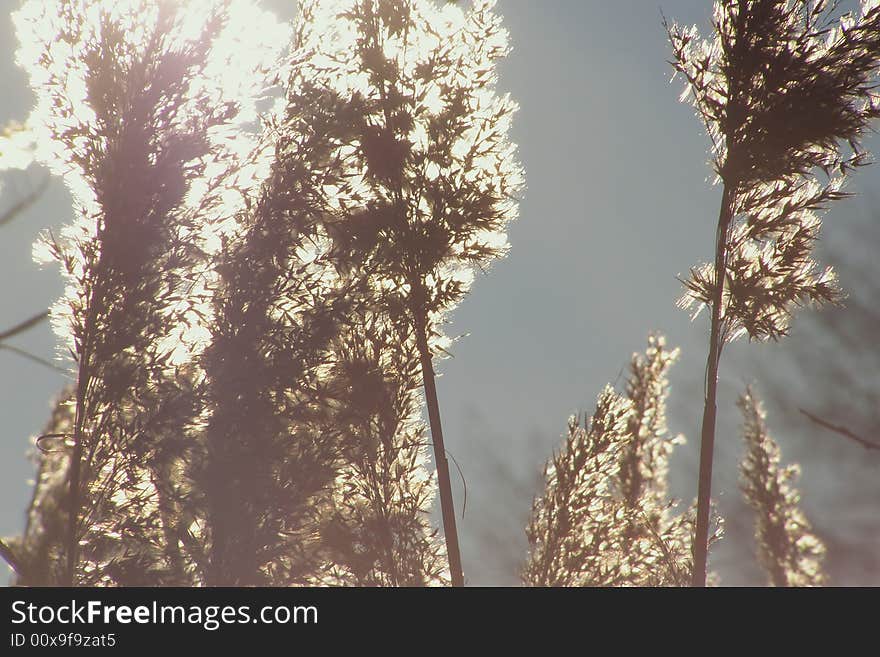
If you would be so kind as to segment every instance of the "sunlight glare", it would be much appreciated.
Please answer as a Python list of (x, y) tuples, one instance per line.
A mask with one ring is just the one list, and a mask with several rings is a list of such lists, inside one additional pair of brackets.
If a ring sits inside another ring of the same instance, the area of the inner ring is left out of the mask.
[[(181, 212), (188, 214), (195, 229), (182, 228), (184, 239), (195, 239), (206, 253), (215, 253), (231, 227), (231, 219), (245, 204), (240, 190), (255, 188), (268, 175), (272, 151), (262, 134), (257, 104), (272, 97), (285, 67), (278, 64), (289, 45), (292, 29), (251, 0), (206, 0), (198, 3), (179, 0), (61, 0), (51, 3), (29, 0), (12, 15), (20, 45), (15, 60), (27, 73), (37, 101), (22, 129), (5, 130), (0, 138), (0, 169), (26, 166), (33, 160), (48, 167), (52, 173), (62, 178), (72, 197), (77, 219), (63, 229), (57, 239), (63, 254), (54, 247), (55, 238), (42, 237), (34, 247), (35, 260), (62, 259), (69, 284), (53, 312), (53, 324), (64, 341), (62, 353), (73, 346), (71, 309), (85, 303), (77, 281), (84, 280), (93, 243), (104, 215), (92, 183), (91, 161), (108, 147), (97, 120), (95, 104), (95, 54), (116, 33), (124, 35), (114, 53), (123, 68), (137, 66), (142, 57), (171, 55), (189, 51), (198, 44), (212, 15), (224, 15), (224, 21), (211, 43), (199, 75), (190, 72), (187, 99), (161, 130), (187, 132), (204, 120), (206, 110), (216, 111), (230, 104), (239, 110), (233, 118), (206, 130), (210, 150), (201, 177), (190, 178)], [(208, 269), (192, 284), (188, 300), (192, 308), (173, 335), (160, 340), (159, 348), (169, 350), (173, 366), (187, 360), (206, 344), (211, 307), (210, 294), (213, 272)], [(274, 109), (280, 109), (276, 88)]]

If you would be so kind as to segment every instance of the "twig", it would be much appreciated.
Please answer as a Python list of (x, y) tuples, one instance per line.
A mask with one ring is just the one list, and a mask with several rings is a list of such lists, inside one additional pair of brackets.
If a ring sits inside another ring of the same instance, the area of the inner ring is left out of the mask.
[(43, 366), (65, 374), (69, 372), (66, 369), (53, 363), (50, 361), (27, 351), (14, 346), (0, 343), (0, 350), (7, 350)]
[(8, 344), (3, 344), (3, 341), (26, 331), (47, 319), (49, 315), (48, 311), (43, 311), (27, 319), (0, 333), (0, 350), (5, 349), (52, 369), (62, 372), (66, 372), (66, 370), (50, 361), (19, 348)]
[(800, 413), (806, 416), (809, 420), (822, 427), (839, 434), (859, 444), (864, 448), (870, 450), (880, 450), (880, 444), (868, 440), (856, 434), (844, 426), (835, 425), (817, 416), (802, 408), (799, 408)]
[(19, 214), (37, 201), (42, 195), (48, 186), (49, 180), (48, 176), (44, 178), (36, 189), (25, 196), (4, 212), (0, 214), (0, 225), (8, 223), (14, 219)]
[(0, 342), (14, 336), (27, 330), (38, 324), (47, 318), (48, 318), (48, 311), (43, 311), (31, 317), (0, 333)]

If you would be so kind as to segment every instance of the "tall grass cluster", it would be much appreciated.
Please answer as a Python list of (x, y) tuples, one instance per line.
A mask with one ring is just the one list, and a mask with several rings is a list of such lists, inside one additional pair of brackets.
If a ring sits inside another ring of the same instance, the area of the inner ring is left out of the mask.
[[(443, 325), (480, 273), (508, 251), (507, 228), (516, 217), (525, 177), (509, 133), (518, 104), (498, 89), (496, 66), (509, 51), (508, 36), (492, 0), (458, 4), (419, 0), (304, 0), (288, 26), (250, 0), (184, 3), (167, 0), (27, 0), (15, 15), (21, 64), (38, 99), (30, 118), (0, 135), (0, 167), (38, 163), (63, 180), (73, 198), (75, 219), (58, 234), (44, 233), (34, 257), (59, 264), (67, 288), (50, 315), (74, 375), (35, 446), (37, 475), (24, 533), (0, 544), (19, 585), (126, 586), (465, 585), (468, 568), (462, 561), (434, 367), (454, 346)], [(717, 0), (711, 38), (702, 40), (695, 28), (668, 26), (673, 65), (709, 134), (722, 199), (713, 262), (692, 268), (681, 305), (710, 310), (709, 347), (697, 501), (688, 507), (668, 495), (669, 458), (684, 438), (667, 429), (668, 372), (680, 353), (656, 333), (631, 361), (623, 389), (604, 388), (590, 417), (570, 417), (563, 444), (547, 463), (528, 526), (522, 580), (528, 586), (680, 586), (706, 584), (709, 545), (722, 537), (722, 522), (710, 504), (718, 373), (722, 346), (739, 336), (774, 341), (785, 335), (797, 306), (839, 300), (833, 273), (812, 259), (822, 211), (842, 196), (847, 175), (867, 160), (859, 141), (880, 112), (874, 88), (880, 57), (880, 6), (867, 1), (858, 15), (841, 16), (835, 5), (784, 0)], [(746, 446), (741, 488), (756, 516), (757, 556), (773, 586), (821, 585), (823, 547), (798, 507), (794, 466), (783, 466), (756, 396), (749, 389), (740, 400)], [(438, 502), (441, 524), (435, 527), (430, 511)]]

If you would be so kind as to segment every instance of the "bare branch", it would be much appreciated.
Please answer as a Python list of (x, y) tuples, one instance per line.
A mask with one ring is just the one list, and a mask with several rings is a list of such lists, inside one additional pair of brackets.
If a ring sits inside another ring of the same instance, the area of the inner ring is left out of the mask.
[(817, 416), (802, 408), (799, 408), (799, 411), (814, 423), (822, 427), (845, 437), (857, 443), (867, 450), (880, 450), (880, 444), (868, 440), (856, 434), (847, 428), (843, 426), (833, 424)]
[(49, 178), (47, 175), (40, 183), (38, 187), (15, 203), (12, 207), (0, 214), (0, 226), (10, 222), (19, 214), (35, 203), (42, 195), (48, 186)]
[(63, 373), (69, 373), (66, 369), (53, 363), (46, 359), (31, 353), (23, 349), (10, 345), (0, 343), (0, 350), (7, 350), (31, 361), (48, 368)]
[(48, 318), (48, 311), (42, 311), (42, 312), (31, 317), (0, 333), (0, 342), (18, 334), (26, 331)]

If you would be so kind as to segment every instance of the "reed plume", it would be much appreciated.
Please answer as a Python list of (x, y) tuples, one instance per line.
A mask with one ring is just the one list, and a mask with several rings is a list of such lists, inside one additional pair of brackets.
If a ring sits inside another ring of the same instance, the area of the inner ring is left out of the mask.
[(710, 334), (702, 430), (694, 584), (703, 585), (705, 580), (719, 363), (724, 344), (744, 334), (753, 340), (778, 340), (789, 331), (791, 316), (798, 306), (834, 302), (839, 296), (833, 272), (815, 263), (812, 252), (820, 230), (819, 213), (844, 195), (841, 187), (849, 171), (867, 162), (860, 140), (880, 111), (875, 86), (880, 53), (880, 7), (872, 0), (863, 2), (858, 15), (841, 15), (837, 3), (822, 0), (812, 3), (790, 0), (717, 0), (715, 6), (712, 40), (701, 40), (697, 29), (667, 25), (673, 52), (672, 66), (687, 80), (683, 99), (690, 97), (712, 141), (713, 168), (723, 187), (713, 263), (692, 268), (681, 306), (710, 310)]

